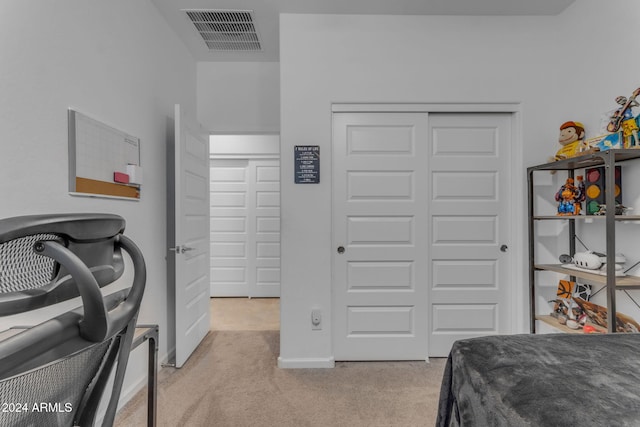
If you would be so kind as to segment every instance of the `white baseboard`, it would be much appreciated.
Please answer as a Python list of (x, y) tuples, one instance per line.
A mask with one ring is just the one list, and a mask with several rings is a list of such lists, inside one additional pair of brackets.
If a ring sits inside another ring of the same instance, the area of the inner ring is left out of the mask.
[(278, 357), (278, 367), (285, 369), (312, 368), (335, 368), (335, 361), (333, 357), (325, 358), (286, 358)]

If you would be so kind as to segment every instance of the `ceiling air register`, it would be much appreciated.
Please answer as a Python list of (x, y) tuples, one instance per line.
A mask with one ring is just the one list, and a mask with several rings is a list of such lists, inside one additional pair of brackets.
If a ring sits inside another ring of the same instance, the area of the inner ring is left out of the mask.
[(214, 51), (261, 51), (262, 49), (258, 32), (254, 20), (253, 11), (245, 10), (185, 10), (185, 12), (203, 39), (209, 50)]

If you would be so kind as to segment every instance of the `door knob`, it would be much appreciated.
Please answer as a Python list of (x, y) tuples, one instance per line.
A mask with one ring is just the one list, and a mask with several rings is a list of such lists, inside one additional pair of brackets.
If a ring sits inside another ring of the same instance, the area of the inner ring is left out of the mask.
[(337, 249), (337, 251), (339, 254), (343, 254), (345, 252), (345, 248), (343, 246), (339, 246)]
[(501, 244), (500, 251), (503, 252), (507, 252), (508, 248), (508, 246), (504, 244), (502, 246)]

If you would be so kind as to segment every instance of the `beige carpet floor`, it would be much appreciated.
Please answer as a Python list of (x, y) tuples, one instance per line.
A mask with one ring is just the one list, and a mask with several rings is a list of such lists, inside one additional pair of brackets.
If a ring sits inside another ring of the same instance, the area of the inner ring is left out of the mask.
[[(216, 325), (182, 369), (163, 368), (160, 375), (158, 394), (158, 426), (214, 426), (219, 427), (266, 426), (310, 426), (434, 426), (441, 378), (445, 363), (445, 359), (432, 359), (430, 363), (420, 362), (338, 362), (334, 369), (277, 369), (277, 359), (279, 352), (279, 330), (255, 330), (233, 330), (238, 323), (231, 321), (229, 317), (223, 322), (214, 320), (230, 307), (231, 316), (239, 316), (244, 305), (243, 327), (251, 327), (246, 322), (248, 318), (258, 319), (263, 326), (271, 315), (266, 310), (277, 310), (277, 301), (258, 300), (230, 301), (213, 301), (215, 314), (212, 323)], [(116, 427), (146, 426), (146, 392), (142, 390), (117, 416)], [(215, 307), (219, 304), (227, 304), (225, 308)]]

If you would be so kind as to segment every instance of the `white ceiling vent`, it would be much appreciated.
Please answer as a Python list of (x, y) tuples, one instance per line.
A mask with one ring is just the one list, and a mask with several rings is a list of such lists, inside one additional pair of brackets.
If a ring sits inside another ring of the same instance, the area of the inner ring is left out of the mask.
[(247, 10), (184, 10), (203, 39), (210, 51), (261, 51), (262, 49), (258, 33), (254, 22), (253, 11)]

